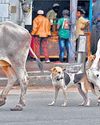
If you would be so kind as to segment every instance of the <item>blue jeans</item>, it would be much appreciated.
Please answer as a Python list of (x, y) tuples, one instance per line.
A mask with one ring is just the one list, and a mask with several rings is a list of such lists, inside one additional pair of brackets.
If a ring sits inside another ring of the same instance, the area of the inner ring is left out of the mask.
[(59, 47), (60, 51), (59, 58), (62, 63), (64, 60), (64, 56), (65, 50), (66, 48), (67, 56), (67, 60), (68, 62), (69, 55), (70, 43), (69, 39), (60, 38), (59, 43)]

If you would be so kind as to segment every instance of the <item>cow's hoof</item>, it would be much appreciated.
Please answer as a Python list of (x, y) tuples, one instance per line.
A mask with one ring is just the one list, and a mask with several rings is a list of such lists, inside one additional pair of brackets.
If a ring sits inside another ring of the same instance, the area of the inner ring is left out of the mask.
[(6, 102), (4, 98), (0, 98), (0, 106), (3, 106)]
[(22, 111), (23, 109), (24, 108), (20, 105), (16, 105), (15, 107), (10, 109), (12, 111)]
[(21, 101), (18, 103), (21, 104), (24, 108), (26, 106), (25, 102)]

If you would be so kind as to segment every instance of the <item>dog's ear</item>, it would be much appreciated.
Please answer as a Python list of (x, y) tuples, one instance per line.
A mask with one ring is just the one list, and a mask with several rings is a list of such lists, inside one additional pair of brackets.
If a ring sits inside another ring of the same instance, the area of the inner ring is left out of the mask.
[(94, 60), (96, 56), (91, 54), (88, 58), (89, 61), (94, 61)]
[(60, 66), (63, 71), (67, 70), (66, 69), (66, 67), (64, 66)]
[(93, 61), (96, 57), (96, 55), (92, 55), (91, 59), (92, 58)]
[(50, 71), (52, 72), (54, 68), (51, 68)]
[(50, 69), (51, 72), (57, 69), (54, 67)]

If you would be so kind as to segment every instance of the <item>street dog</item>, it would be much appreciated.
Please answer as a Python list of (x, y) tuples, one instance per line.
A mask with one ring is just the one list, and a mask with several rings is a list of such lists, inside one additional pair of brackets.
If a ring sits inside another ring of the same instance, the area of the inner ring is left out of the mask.
[(98, 104), (97, 102), (98, 106), (100, 103), (100, 38), (97, 45), (97, 50), (95, 56), (95, 58), (92, 64), (88, 70), (86, 71), (87, 77), (89, 81), (92, 85), (94, 89), (95, 93), (93, 93), (97, 96), (98, 100)]
[[(64, 104), (63, 102), (62, 106), (67, 106), (66, 93), (66, 89), (72, 85), (75, 85), (77, 87), (80, 94), (83, 98), (83, 102), (79, 105), (84, 106), (89, 106), (90, 104), (90, 100), (87, 95), (89, 91), (90, 88), (91, 90), (96, 96), (95, 91), (93, 85), (88, 81), (87, 76), (85, 70), (83, 73), (81, 70), (76, 73), (69, 73), (65, 71), (66, 70), (58, 66), (55, 67), (54, 66), (51, 70), (51, 75), (52, 83), (55, 89), (55, 96), (53, 101), (49, 104), (47, 105), (51, 106), (55, 104), (56, 102), (59, 90), (62, 89), (64, 97)], [(94, 57), (92, 54), (88, 59), (88, 68), (92, 65), (94, 58)]]
[(66, 90), (69, 86), (74, 85), (76, 85), (79, 91), (79, 92), (83, 98), (84, 100), (84, 105), (82, 102), (82, 105), (88, 106), (90, 102), (89, 101), (85, 95), (86, 88), (87, 88), (84, 83), (84, 80), (83, 79), (85, 74), (81, 72), (79, 72), (76, 74), (72, 73), (68, 73), (64, 71), (61, 67), (57, 66), (55, 68), (54, 66), (51, 70), (51, 73), (52, 83), (55, 89), (55, 96), (53, 101), (51, 102), (53, 103), (47, 104), (50, 106), (55, 104), (56, 102), (59, 90), (62, 89), (64, 97), (64, 104), (63, 102), (62, 106), (66, 106), (67, 105), (66, 94)]

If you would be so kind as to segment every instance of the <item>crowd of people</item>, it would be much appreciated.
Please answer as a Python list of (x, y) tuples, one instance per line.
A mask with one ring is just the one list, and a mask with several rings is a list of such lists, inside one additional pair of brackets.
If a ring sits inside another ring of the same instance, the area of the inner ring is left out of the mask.
[[(33, 25), (31, 34), (32, 36), (32, 41), (34, 41), (34, 46), (36, 55), (40, 58), (41, 52), (42, 51), (45, 58), (45, 62), (49, 63), (50, 62), (48, 50), (48, 39), (51, 35), (51, 32), (56, 29), (53, 27), (56, 27), (57, 32), (58, 30), (59, 41), (58, 39), (59, 53), (59, 61), (61, 62), (65, 62), (63, 61), (69, 62), (70, 53), (71, 49), (70, 44), (70, 30), (71, 26), (70, 15), (69, 17), (70, 13), (69, 10), (65, 9), (62, 12), (62, 17), (60, 18), (57, 17), (57, 13), (58, 15), (60, 5), (58, 3), (54, 3), (56, 4), (53, 4), (52, 9), (45, 15), (43, 10), (39, 10), (37, 11), (37, 15), (33, 20)], [(89, 28), (89, 20), (88, 20), (84, 18), (85, 12), (80, 6), (77, 10), (76, 18), (77, 16), (76, 25), (76, 30), (75, 34), (76, 40), (76, 50), (77, 52), (78, 43), (78, 39), (80, 35), (84, 35), (85, 31), (85, 29)], [(67, 54), (66, 60), (64, 60), (64, 56), (66, 52), (66, 56)]]

